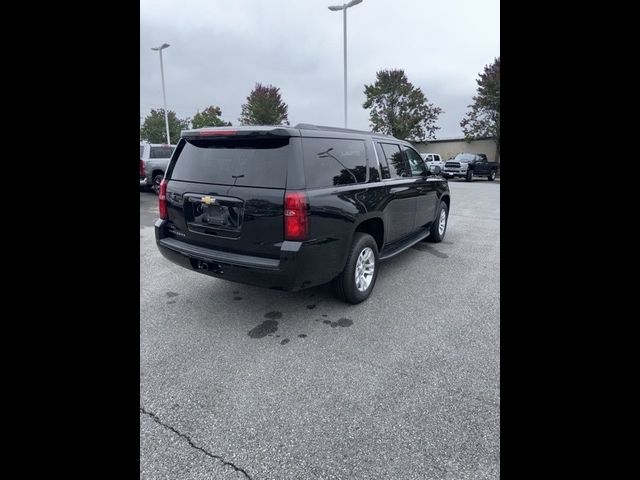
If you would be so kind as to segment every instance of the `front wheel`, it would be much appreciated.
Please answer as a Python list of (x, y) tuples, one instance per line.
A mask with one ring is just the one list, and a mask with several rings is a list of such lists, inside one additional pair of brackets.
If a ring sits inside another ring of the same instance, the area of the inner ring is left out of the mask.
[(494, 181), (496, 177), (496, 172), (492, 170), (488, 177), (488, 181)]
[(472, 181), (473, 173), (471, 170), (468, 170), (465, 178), (467, 182), (471, 182)]
[(371, 235), (356, 231), (352, 246), (343, 272), (332, 282), (337, 296), (344, 301), (354, 304), (361, 303), (369, 297), (374, 287), (378, 272), (379, 254), (376, 242)]
[(439, 208), (436, 216), (436, 220), (432, 223), (429, 236), (425, 239), (430, 242), (437, 243), (441, 242), (444, 238), (446, 231), (448, 220), (448, 208), (446, 203), (440, 202)]

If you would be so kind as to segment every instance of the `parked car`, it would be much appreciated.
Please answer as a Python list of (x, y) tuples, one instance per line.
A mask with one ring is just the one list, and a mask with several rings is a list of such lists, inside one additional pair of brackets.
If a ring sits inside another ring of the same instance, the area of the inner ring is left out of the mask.
[(159, 187), (167, 168), (170, 159), (177, 145), (169, 145), (140, 143), (140, 187), (151, 187), (157, 193), (159, 193)]
[(485, 154), (465, 153), (459, 153), (454, 158), (447, 161), (444, 168), (443, 175), (447, 178), (452, 178), (457, 177), (466, 179), (466, 181), (471, 181), (473, 177), (486, 177), (490, 181), (495, 180), (499, 168), (499, 164), (495, 162), (489, 162)]
[(217, 127), (184, 131), (160, 187), (159, 206), (160, 217), (155, 224), (156, 243), (161, 253), (169, 260), (188, 269), (223, 279), (280, 290), (293, 291), (332, 282), (339, 298), (351, 303), (359, 303), (368, 298), (374, 288), (381, 261), (392, 257), (424, 239), (439, 243), (445, 236), (450, 203), (449, 183), (441, 176), (431, 173), (420, 156), (408, 142), (376, 133), (304, 124), (293, 126), (270, 126)]
[(428, 153), (422, 153), (421, 156), (431, 171), (434, 172), (435, 170), (435, 166), (439, 167), (441, 171), (444, 170), (445, 162), (441, 158), (440, 154)]

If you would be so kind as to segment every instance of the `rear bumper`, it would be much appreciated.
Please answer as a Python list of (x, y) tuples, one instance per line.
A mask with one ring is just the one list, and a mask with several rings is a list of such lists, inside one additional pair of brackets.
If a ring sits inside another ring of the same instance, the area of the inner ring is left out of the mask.
[(329, 282), (339, 274), (344, 266), (344, 262), (336, 252), (343, 251), (337, 244), (340, 240), (317, 242), (301, 242), (283, 241), (280, 252), (280, 258), (276, 259), (244, 255), (206, 248), (190, 244), (169, 236), (163, 220), (157, 220), (155, 225), (156, 243), (162, 255), (170, 261), (190, 270), (225, 280), (279, 290), (296, 291)]

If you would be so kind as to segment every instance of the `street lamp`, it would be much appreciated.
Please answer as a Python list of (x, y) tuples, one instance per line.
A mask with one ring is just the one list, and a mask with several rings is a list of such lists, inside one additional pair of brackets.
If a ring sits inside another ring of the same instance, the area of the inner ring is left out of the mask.
[(167, 140), (167, 144), (171, 145), (170, 138), (169, 130), (168, 115), (166, 101), (165, 86), (163, 68), (163, 63), (162, 50), (169, 47), (170, 45), (164, 42), (161, 46), (152, 48), (150, 50), (159, 51), (160, 57), (161, 76), (162, 82), (162, 86), (164, 105), (164, 109), (165, 121)]
[(347, 9), (360, 3), (364, 0), (353, 0), (348, 3), (342, 5), (334, 6), (328, 6), (329, 10), (334, 11), (343, 11), (343, 20), (344, 42), (344, 120), (345, 128), (347, 128)]

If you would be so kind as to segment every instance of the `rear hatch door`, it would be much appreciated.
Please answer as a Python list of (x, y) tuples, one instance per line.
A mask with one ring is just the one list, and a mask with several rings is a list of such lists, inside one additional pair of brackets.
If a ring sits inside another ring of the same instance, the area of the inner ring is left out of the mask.
[(167, 196), (169, 217), (168, 234), (178, 240), (199, 246), (234, 253), (278, 259), (283, 239), (284, 200), (289, 159), (291, 155), (290, 137), (284, 136), (243, 134), (226, 136), (195, 136), (181, 139), (168, 172)]

